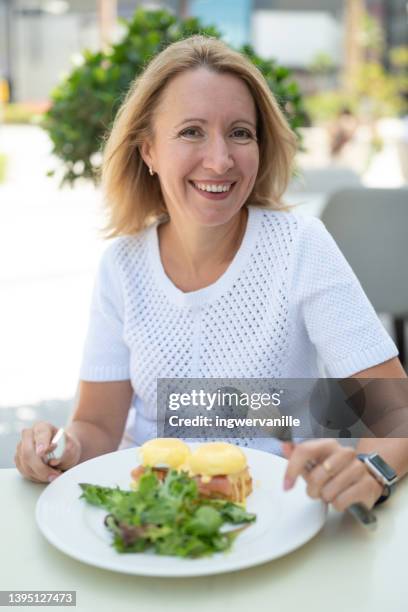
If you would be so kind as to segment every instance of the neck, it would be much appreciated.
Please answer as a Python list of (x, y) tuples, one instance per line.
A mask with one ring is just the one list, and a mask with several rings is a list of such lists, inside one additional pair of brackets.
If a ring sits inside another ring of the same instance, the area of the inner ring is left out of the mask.
[(159, 237), (162, 256), (174, 265), (182, 265), (184, 272), (192, 278), (196, 278), (220, 267), (228, 265), (233, 259), (241, 244), (245, 231), (248, 214), (247, 207), (243, 207), (228, 224), (217, 227), (190, 227), (188, 232), (185, 231), (185, 224), (179, 223), (173, 219), (159, 227)]

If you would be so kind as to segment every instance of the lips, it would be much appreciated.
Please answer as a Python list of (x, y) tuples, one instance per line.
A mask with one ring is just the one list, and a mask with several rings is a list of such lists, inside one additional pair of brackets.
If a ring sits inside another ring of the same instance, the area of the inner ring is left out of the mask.
[[(189, 181), (190, 185), (192, 186), (194, 190), (202, 196), (207, 199), (214, 200), (223, 200), (227, 198), (231, 194), (235, 187), (236, 182), (231, 183), (231, 186), (229, 190), (224, 192), (215, 192), (202, 190), (195, 186), (195, 184), (191, 181)], [(222, 182), (218, 182), (219, 185), (228, 183), (226, 181)], [(217, 182), (214, 182), (210, 184), (217, 184)]]

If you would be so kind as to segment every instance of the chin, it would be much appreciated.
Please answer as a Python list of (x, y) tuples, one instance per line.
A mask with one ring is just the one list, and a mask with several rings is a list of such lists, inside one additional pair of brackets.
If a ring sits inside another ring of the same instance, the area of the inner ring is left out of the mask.
[(223, 225), (231, 221), (234, 217), (240, 213), (242, 207), (239, 208), (225, 205), (225, 203), (210, 203), (210, 205), (198, 210), (193, 211), (194, 221), (198, 224), (207, 227), (215, 227)]

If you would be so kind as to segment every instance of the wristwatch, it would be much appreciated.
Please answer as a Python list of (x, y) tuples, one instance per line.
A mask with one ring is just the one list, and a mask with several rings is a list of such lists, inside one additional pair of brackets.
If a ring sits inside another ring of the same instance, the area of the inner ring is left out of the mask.
[(384, 461), (378, 453), (374, 452), (369, 454), (357, 454), (358, 459), (364, 463), (369, 471), (379, 483), (383, 485), (384, 488), (383, 493), (377, 501), (375, 505), (382, 503), (390, 496), (398, 480), (397, 472), (388, 464)]

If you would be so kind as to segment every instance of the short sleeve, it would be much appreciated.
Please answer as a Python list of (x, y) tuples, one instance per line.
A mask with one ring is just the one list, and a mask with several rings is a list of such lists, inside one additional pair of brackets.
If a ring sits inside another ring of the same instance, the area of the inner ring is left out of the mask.
[(85, 342), (79, 376), (81, 380), (99, 382), (126, 380), (130, 378), (129, 365), (129, 350), (124, 340), (124, 304), (119, 272), (115, 259), (116, 246), (114, 241), (107, 249), (101, 259), (93, 291), (87, 335)]
[(309, 338), (315, 347), (329, 376), (337, 378), (347, 377), (399, 355), (397, 349), (383, 326), (354, 273), (332, 237), (319, 219), (311, 218), (306, 220), (300, 238), (293, 279), (295, 292), (298, 297), (297, 305)]

